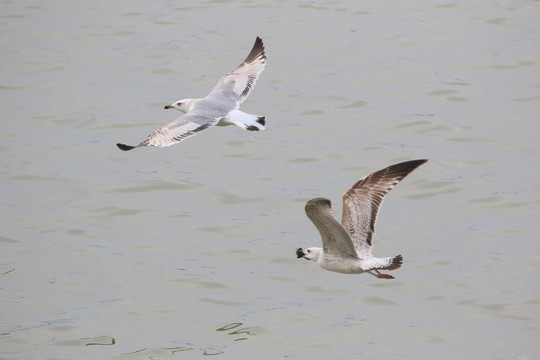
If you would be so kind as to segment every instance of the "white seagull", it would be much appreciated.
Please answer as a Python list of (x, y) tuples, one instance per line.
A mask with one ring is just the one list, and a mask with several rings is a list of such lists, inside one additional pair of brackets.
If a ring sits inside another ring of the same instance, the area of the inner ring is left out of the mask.
[(382, 279), (394, 279), (392, 275), (380, 273), (379, 270), (394, 270), (400, 268), (403, 262), (403, 258), (400, 254), (392, 257), (379, 258), (372, 256), (372, 238), (375, 231), (375, 223), (379, 208), (385, 195), (404, 178), (427, 160), (414, 160), (393, 165), (373, 173), (361, 179), (346, 192), (343, 197), (343, 205), (342, 224), (338, 223), (334, 218), (330, 200), (323, 198), (315, 198), (308, 201), (305, 207), (306, 214), (317, 228), (321, 235), (323, 248), (311, 247), (304, 250), (300, 247), (296, 251), (297, 257), (317, 262), (321, 267), (327, 270), (341, 273), (352, 274), (368, 273)]
[(240, 65), (230, 73), (221, 78), (214, 88), (205, 98), (180, 100), (170, 105), (165, 106), (165, 109), (174, 108), (186, 113), (174, 121), (161, 127), (136, 146), (132, 146), (119, 143), (115, 144), (122, 150), (128, 151), (141, 146), (154, 146), (161, 147), (173, 145), (193, 135), (214, 125), (225, 126), (234, 124), (246, 130), (257, 131), (265, 129), (265, 117), (246, 113), (239, 110), (239, 105), (245, 100), (252, 90), (259, 76), (265, 68), (266, 62), (265, 49), (261, 38), (257, 37), (250, 53)]

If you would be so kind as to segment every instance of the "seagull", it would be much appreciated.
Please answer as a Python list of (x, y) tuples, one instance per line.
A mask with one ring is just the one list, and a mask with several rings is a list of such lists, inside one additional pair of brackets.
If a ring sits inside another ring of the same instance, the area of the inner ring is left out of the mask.
[(249, 114), (239, 110), (239, 105), (245, 100), (252, 90), (259, 76), (265, 68), (266, 62), (265, 48), (261, 38), (257, 37), (250, 53), (242, 63), (231, 72), (222, 77), (214, 88), (205, 98), (193, 99), (183, 99), (165, 107), (165, 109), (173, 108), (185, 113), (174, 121), (163, 126), (151, 134), (142, 142), (134, 146), (117, 143), (118, 148), (124, 151), (128, 151), (138, 147), (147, 146), (154, 146), (161, 147), (173, 145), (198, 132), (215, 125), (221, 126), (236, 125), (246, 130), (257, 131), (265, 129), (265, 116)]
[(415, 169), (428, 161), (423, 159), (404, 162), (396, 164), (375, 172), (363, 178), (353, 185), (343, 196), (343, 205), (342, 224), (338, 223), (334, 218), (330, 200), (323, 198), (315, 198), (308, 201), (305, 207), (306, 214), (317, 228), (321, 236), (323, 247), (298, 248), (296, 252), (297, 258), (302, 258), (314, 261), (326, 270), (349, 274), (358, 274), (366, 272), (380, 279), (395, 279), (391, 275), (382, 273), (378, 270), (394, 270), (400, 268), (403, 262), (403, 258), (400, 254), (392, 257), (379, 258), (372, 256), (373, 237), (377, 215), (384, 197), (390, 190)]

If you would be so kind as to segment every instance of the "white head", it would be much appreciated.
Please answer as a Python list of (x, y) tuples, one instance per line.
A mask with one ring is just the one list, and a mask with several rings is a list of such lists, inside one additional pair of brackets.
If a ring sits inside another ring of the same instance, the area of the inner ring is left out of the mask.
[(297, 258), (303, 258), (307, 260), (311, 260), (317, 262), (321, 254), (323, 249), (318, 247), (312, 247), (305, 249), (299, 248), (296, 250)]
[(182, 99), (164, 107), (164, 109), (175, 109), (185, 113), (187, 113), (191, 108), (194, 104), (193, 99)]

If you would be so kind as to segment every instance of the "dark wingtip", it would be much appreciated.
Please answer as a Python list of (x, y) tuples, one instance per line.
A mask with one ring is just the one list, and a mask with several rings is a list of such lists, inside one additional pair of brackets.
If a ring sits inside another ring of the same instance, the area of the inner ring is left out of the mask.
[(259, 56), (259, 55), (264, 59), (266, 59), (265, 50), (263, 42), (261, 38), (257, 36), (257, 37), (253, 46), (250, 52), (246, 58), (245, 57), (244, 63), (249, 63)]
[(400, 167), (406, 167), (415, 169), (421, 165), (429, 161), (426, 159), (419, 159), (417, 160), (413, 160), (407, 161), (397, 164), (395, 164), (395, 166)]
[(258, 123), (264, 126), (266, 125), (266, 123), (265, 116), (263, 116), (259, 117), (256, 121)]
[(412, 164), (417, 166), (415, 167), (418, 167), (423, 164), (429, 161), (427, 160), (429, 159), (420, 159), (418, 160), (413, 160), (409, 162)]
[(404, 162), (396, 165), (397, 168), (402, 168), (408, 172), (404, 175), (404, 177), (411, 173), (411, 172), (428, 161), (427, 159), (421, 159), (417, 160), (413, 160)]
[(116, 144), (119, 149), (123, 151), (127, 151), (131, 150), (135, 148), (135, 146), (125, 145), (127, 144), (116, 143), (118, 144)]
[[(422, 165), (429, 161), (426, 159), (421, 159), (417, 160), (412, 160), (392, 165), (384, 169), (380, 170), (382, 174), (395, 175), (398, 182), (400, 181), (412, 172), (417, 168)], [(377, 174), (378, 172), (371, 174)]]

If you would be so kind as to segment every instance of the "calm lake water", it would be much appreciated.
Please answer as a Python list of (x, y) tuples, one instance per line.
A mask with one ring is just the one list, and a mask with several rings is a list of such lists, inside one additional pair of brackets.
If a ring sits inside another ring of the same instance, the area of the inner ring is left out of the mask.
[[(223, 359), (460, 359), (530, 360), (539, 358), (540, 310), (539, 278), (540, 194), (540, 4), (536, 1), (414, 2), (346, 1), (257, 2), (185, 1), (128, 2), (2, 1), (1, 16), (2, 191), (0, 277), (0, 359), (198, 359), (211, 354)], [(388, 194), (377, 223), (375, 256), (404, 255), (405, 263), (392, 280), (332, 273), (295, 257), (295, 247), (320, 246), (319, 234), (303, 212), (306, 201), (317, 196), (330, 198), (340, 219), (342, 194), (361, 177), (394, 163), (419, 158), (431, 159)], [(120, 152), (115, 142), (135, 143), (179, 114), (162, 106), (182, 98), (203, 96), (247, 55), (256, 36), (264, 38), (269, 64), (242, 110), (267, 116), (267, 130), (255, 134), (235, 127), (212, 128), (174, 147)]]

